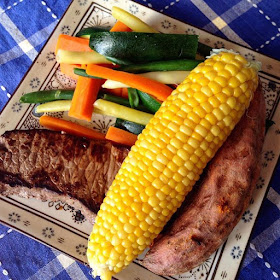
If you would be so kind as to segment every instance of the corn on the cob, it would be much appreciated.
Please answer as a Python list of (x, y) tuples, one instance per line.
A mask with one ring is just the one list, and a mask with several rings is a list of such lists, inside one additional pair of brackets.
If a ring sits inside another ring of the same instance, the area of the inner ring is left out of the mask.
[(195, 68), (185, 80), (168, 98), (148, 124), (141, 134), (125, 160), (106, 196), (99, 212), (89, 240), (87, 255), (90, 264), (96, 274), (101, 276), (102, 280), (111, 279), (112, 275), (120, 271), (125, 267), (145, 249), (161, 231), (166, 223), (181, 204), (185, 197), (199, 177), (206, 165), (226, 139), (247, 108), (258, 83), (257, 70), (249, 65), (245, 58), (238, 54), (227, 52), (222, 52), (209, 58)]

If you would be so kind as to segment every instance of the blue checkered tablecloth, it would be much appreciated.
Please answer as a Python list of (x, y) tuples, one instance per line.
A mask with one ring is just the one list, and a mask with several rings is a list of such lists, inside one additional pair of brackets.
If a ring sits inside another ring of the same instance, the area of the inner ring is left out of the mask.
[[(136, 0), (140, 3), (185, 22), (204, 29), (214, 34), (227, 38), (265, 54), (280, 60), (280, 2), (275, 0), (176, 0)], [(2, 109), (39, 52), (71, 1), (67, 0), (0, 0), (0, 109)], [(0, 225), (0, 280), (14, 279), (18, 280), (31, 279), (92, 279), (88, 268), (55, 250), (49, 248), (5, 226)], [(246, 256), (238, 279), (246, 280), (255, 279), (272, 280), (280, 277), (280, 165), (278, 164), (252, 235), (249, 244)]]

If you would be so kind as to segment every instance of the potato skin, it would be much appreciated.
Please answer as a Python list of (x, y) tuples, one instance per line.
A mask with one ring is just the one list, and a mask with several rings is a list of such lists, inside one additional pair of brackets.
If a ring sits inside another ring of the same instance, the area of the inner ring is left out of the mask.
[(153, 272), (160, 275), (175, 275), (186, 272), (198, 265), (205, 260), (223, 243), (240, 219), (243, 213), (247, 208), (260, 173), (260, 158), (264, 139), (265, 125), (265, 103), (263, 94), (259, 86), (255, 94), (249, 108), (226, 141), (209, 164), (199, 185), (194, 187), (194, 191), (187, 198), (172, 220), (167, 226), (162, 234), (155, 242), (150, 250), (145, 257), (141, 264)]

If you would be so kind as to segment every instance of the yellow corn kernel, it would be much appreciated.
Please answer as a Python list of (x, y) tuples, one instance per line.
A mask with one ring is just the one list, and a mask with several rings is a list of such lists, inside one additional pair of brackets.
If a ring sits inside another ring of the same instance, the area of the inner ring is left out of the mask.
[(226, 63), (226, 65), (230, 64), (231, 65), (229, 62), (233, 60), (235, 58), (235, 54), (228, 52), (226, 52), (222, 54), (220, 59), (222, 59), (220, 60)]
[(194, 95), (194, 97), (198, 102), (198, 104), (202, 104), (200, 103), (207, 101), (208, 99), (207, 95), (203, 94), (200, 90), (198, 93), (197, 91)]
[(202, 141), (203, 139), (203, 137), (198, 133), (194, 131), (192, 135), (193, 138), (199, 141)]
[(220, 61), (219, 61), (215, 62), (215, 64), (213, 65), (213, 69), (218, 72), (219, 75), (219, 72), (223, 70), (225, 65), (225, 63)]
[(238, 89), (243, 92), (246, 92), (249, 86), (248, 87), (248, 83), (242, 83)]
[[(183, 144), (185, 142), (186, 136), (182, 131), (178, 131), (175, 136), (176, 138), (177, 139), (181, 141)], [(181, 127), (180, 128), (181, 130)]]
[(210, 71), (206, 73), (205, 72), (205, 76), (209, 81), (213, 81), (217, 75), (217, 72), (215, 71)]
[(195, 132), (196, 132), (204, 138), (206, 137), (207, 133), (207, 129), (204, 129), (206, 128), (201, 125), (199, 123), (195, 128)]
[(209, 121), (210, 124), (211, 122), (211, 125), (215, 125), (217, 123), (217, 119), (213, 113), (210, 113), (206, 115), (205, 118), (208, 122)]
[(226, 103), (226, 102), (228, 98), (224, 93), (220, 92), (221, 93), (217, 93), (216, 96), (216, 97), (220, 103), (221, 104)]
[(191, 85), (191, 89), (195, 92), (200, 91), (201, 87), (202, 86), (198, 83), (195, 83)]
[(247, 77), (244, 73), (240, 72), (236, 75), (236, 77), (240, 82), (241, 83), (245, 83), (247, 81)]
[(189, 138), (188, 140), (188, 144), (195, 149), (197, 149), (199, 147), (200, 143), (199, 141), (193, 138)]
[(176, 154), (175, 154), (172, 160), (177, 166), (177, 168), (183, 165), (184, 163), (184, 159), (183, 161), (181, 157), (180, 157)]
[(183, 84), (178, 85), (177, 89), (183, 92), (184, 92), (188, 89), (190, 85), (189, 84), (185, 84), (181, 83)]
[(223, 93), (228, 96), (232, 96), (234, 91), (234, 89), (228, 86), (227, 86), (222, 89), (222, 93)]
[(224, 103), (220, 105), (219, 108), (224, 114), (225, 115), (229, 115), (231, 110), (231, 108), (225, 103)]
[(240, 84), (240, 81), (236, 78), (238, 77), (235, 76), (231, 77), (229, 81), (229, 85), (233, 88), (237, 88)]
[(205, 167), (225, 140), (246, 109), (257, 86), (257, 70), (249, 68), (246, 59), (239, 55), (232, 53), (222, 52), (211, 57), (194, 69), (190, 74), (167, 99), (143, 131), (122, 165), (104, 200), (98, 213), (88, 245), (87, 256), (90, 264), (96, 274), (101, 276), (101, 280), (108, 280), (113, 275), (124, 268), (146, 248), (161, 231), (169, 219), (181, 204), (186, 194), (190, 191)]
[(200, 117), (193, 111), (188, 114), (188, 118), (192, 121), (194, 122), (192, 123), (198, 124), (200, 121)]
[(233, 77), (239, 72), (239, 68), (232, 64), (226, 64), (225, 69), (226, 70), (228, 70), (231, 74), (232, 78)]
[(226, 102), (230, 107), (232, 109), (235, 107), (236, 103), (236, 99), (233, 97), (229, 97), (231, 98), (228, 98)]
[(190, 98), (187, 100), (187, 104), (192, 108), (195, 107), (199, 105), (199, 102), (194, 98)]
[(176, 171), (178, 168), (178, 167), (173, 161), (170, 161), (167, 166), (170, 171), (173, 172), (173, 175), (175, 171), (176, 173)]
[(195, 149), (187, 143), (185, 143), (183, 147), (190, 155), (194, 153), (195, 151)]
[(220, 105), (220, 103), (216, 96), (215, 95), (211, 97), (208, 99), (208, 100), (211, 105), (215, 108), (219, 107)]
[(200, 71), (201, 73), (206, 74), (208, 72), (212, 71), (213, 69), (213, 67), (209, 65), (205, 65), (201, 67)]
[(222, 88), (226, 87), (228, 83), (228, 81), (225, 77), (219, 76), (217, 76), (214, 80), (215, 82), (219, 84)]
[(201, 120), (200, 124), (209, 131), (211, 127), (211, 123), (205, 118)]
[(214, 81), (210, 81), (209, 84), (209, 86), (212, 91), (214, 95), (220, 93), (222, 89), (223, 88), (219, 85), (220, 84)]
[(220, 132), (220, 128), (216, 125), (214, 125), (211, 129), (211, 134), (212, 132), (213, 136), (218, 136)]
[(214, 139), (214, 135), (212, 133), (208, 133), (205, 138), (206, 140), (207, 141), (211, 143)]
[(177, 155), (183, 159), (185, 162), (189, 157), (189, 153), (184, 149), (180, 149), (177, 151)]
[(213, 113), (217, 120), (219, 120), (219, 121), (223, 119), (224, 115), (222, 111), (218, 108), (215, 108), (213, 111)]
[(184, 143), (177, 138), (175, 137), (170, 140), (170, 144), (176, 148), (177, 149), (183, 148), (182, 147)]
[(211, 60), (206, 60), (205, 59), (204, 64), (207, 65), (213, 66), (215, 63), (215, 61)]
[[(240, 73), (241, 73), (246, 77), (246, 81), (250, 81), (251, 79), (251, 73), (249, 69), (245, 69), (243, 68)], [(242, 84), (244, 84), (245, 87), (247, 84), (246, 82)]]
[(227, 115), (223, 120), (226, 126), (230, 127), (233, 122), (233, 118), (229, 115)]
[(198, 80), (199, 80), (204, 77), (203, 73), (192, 73), (192, 79), (193, 81), (198, 82)]
[(245, 65), (249, 62), (241, 55), (237, 54), (235, 57), (235, 59), (239, 61), (244, 65)]
[(197, 121), (199, 121), (205, 117), (206, 113), (204, 109), (203, 110), (202, 106), (198, 106), (193, 109), (193, 110), (195, 114), (199, 116), (200, 119)]
[(187, 176), (188, 172), (188, 170), (183, 166), (182, 166), (178, 169), (178, 173), (184, 177)]
[(183, 119), (187, 118), (187, 113), (182, 110), (181, 110), (177, 112), (176, 116), (182, 118), (180, 119), (184, 118)]
[(227, 79), (228, 79), (232, 76), (230, 72), (231, 71), (229, 71), (225, 69), (222, 70), (218, 72), (218, 75)]
[[(207, 113), (210, 113), (213, 109), (213, 107), (209, 102), (205, 102), (201, 104), (200, 103), (200, 107)], [(205, 116), (204, 114), (203, 118)]]
[(233, 97), (239, 98), (237, 97), (240, 97), (242, 95), (243, 95), (244, 92), (242, 91), (241, 87), (238, 87), (234, 89), (233, 94), (234, 92)]
[(245, 94), (240, 96), (239, 95), (238, 101), (242, 104), (246, 104), (247, 98)]
[(197, 82), (203, 87), (208, 85), (209, 81), (210, 80), (205, 77), (201, 77), (203, 78), (200, 78)]
[(211, 89), (207, 86), (203, 86), (201, 89), (201, 92), (207, 96), (209, 97), (213, 95), (213, 93)]

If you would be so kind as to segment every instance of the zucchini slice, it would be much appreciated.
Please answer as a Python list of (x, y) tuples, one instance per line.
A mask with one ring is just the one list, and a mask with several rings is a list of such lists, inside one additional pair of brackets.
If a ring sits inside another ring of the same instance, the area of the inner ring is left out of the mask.
[(124, 60), (126, 64), (129, 60), (131, 64), (136, 63), (142, 63), (154, 61), (171, 60), (188, 58), (189, 59), (194, 59), (197, 51), (198, 43), (198, 35), (176, 34), (146, 33), (133, 32), (97, 32), (90, 35), (90, 47), (100, 54), (101, 54), (107, 57), (118, 59), (119, 61)]
[(117, 118), (115, 123), (115, 127), (122, 129), (124, 129), (134, 134), (139, 135), (145, 127), (144, 125), (139, 124), (129, 121), (118, 118)]

